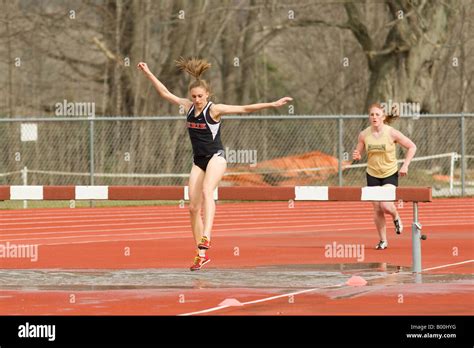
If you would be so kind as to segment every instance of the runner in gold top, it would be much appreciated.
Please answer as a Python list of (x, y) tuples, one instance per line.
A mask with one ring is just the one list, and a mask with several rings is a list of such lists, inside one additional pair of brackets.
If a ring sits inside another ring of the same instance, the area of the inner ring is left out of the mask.
[[(359, 134), (357, 146), (353, 153), (353, 160), (360, 160), (364, 149), (367, 153), (368, 157), (366, 178), (367, 176), (367, 186), (398, 186), (398, 176), (402, 177), (408, 175), (408, 167), (416, 151), (416, 145), (408, 138), (400, 132), (388, 125), (399, 116), (393, 115), (386, 115), (383, 107), (379, 104), (372, 104), (369, 108), (369, 119), (371, 125)], [(373, 202), (374, 212), (374, 220), (379, 236), (380, 242), (376, 245), (376, 249), (386, 249), (388, 245), (386, 230), (385, 214), (390, 214), (394, 222), (396, 233), (399, 234), (403, 231), (403, 225), (397, 210), (393, 202)], [(396, 145), (397, 143), (408, 150), (403, 164), (399, 170), (398, 169), (396, 154)]]

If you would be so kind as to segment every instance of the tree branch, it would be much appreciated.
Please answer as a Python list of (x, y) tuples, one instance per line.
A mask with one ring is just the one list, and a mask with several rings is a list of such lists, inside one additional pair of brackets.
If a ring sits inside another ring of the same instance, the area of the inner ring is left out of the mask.
[(103, 42), (101, 42), (98, 38), (94, 36), (92, 40), (96, 45), (104, 54), (108, 59), (116, 62), (120, 65), (123, 66), (124, 64), (122, 59), (110, 51)]
[(347, 24), (349, 28), (353, 33), (359, 43), (362, 47), (365, 52), (369, 52), (373, 50), (373, 43), (368, 31), (367, 27), (363, 24), (360, 18), (360, 13), (357, 7), (354, 3), (347, 2), (344, 5), (348, 18)]
[(396, 52), (397, 53), (406, 52), (410, 50), (410, 48), (408, 45), (398, 46), (392, 43), (392, 44), (384, 49), (379, 51), (370, 51), (366, 52), (370, 59), (374, 58), (375, 56), (386, 55)]

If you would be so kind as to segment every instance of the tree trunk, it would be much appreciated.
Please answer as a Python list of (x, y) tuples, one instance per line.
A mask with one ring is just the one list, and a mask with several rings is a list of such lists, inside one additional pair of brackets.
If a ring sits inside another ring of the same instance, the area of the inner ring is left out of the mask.
[[(366, 101), (366, 109), (372, 102), (402, 102), (419, 103), (422, 112), (430, 112), (434, 107), (434, 99), (430, 96), (435, 72), (434, 63), (442, 46), (446, 41), (448, 34), (448, 28), (452, 13), (448, 6), (440, 2), (431, 1), (423, 2), (415, 8), (410, 0), (399, 1), (400, 7), (390, 1), (386, 2), (395, 23), (388, 33), (386, 40), (380, 52), (367, 52), (370, 75), (369, 89)], [(365, 47), (374, 46), (366, 42)], [(346, 11), (350, 8), (346, 5)], [(429, 26), (424, 25), (429, 22)]]
[[(13, 100), (13, 75), (14, 63), (12, 55), (12, 51), (11, 42), (12, 41), (10, 31), (10, 22), (8, 17), (5, 20), (7, 48), (8, 76), (8, 90), (7, 103), (8, 117), (14, 117)], [(8, 5), (8, 1), (4, 0), (3, 3), (5, 9)], [(8, 9), (6, 12), (8, 16), (8, 12)]]

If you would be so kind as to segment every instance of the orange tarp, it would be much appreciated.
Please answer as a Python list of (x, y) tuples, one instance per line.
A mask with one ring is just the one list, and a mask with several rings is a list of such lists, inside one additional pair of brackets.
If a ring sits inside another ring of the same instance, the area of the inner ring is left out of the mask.
[[(308, 153), (278, 158), (257, 163), (256, 167), (250, 165), (235, 167), (230, 167), (223, 179), (223, 184), (227, 184), (235, 186), (277, 186), (300, 185), (310, 184), (316, 181), (321, 181), (326, 179), (331, 175), (336, 174), (338, 169), (338, 160), (334, 157), (318, 151), (308, 152)], [(351, 163), (347, 162), (343, 162), (344, 166)], [(243, 174), (231, 174), (241, 172)]]

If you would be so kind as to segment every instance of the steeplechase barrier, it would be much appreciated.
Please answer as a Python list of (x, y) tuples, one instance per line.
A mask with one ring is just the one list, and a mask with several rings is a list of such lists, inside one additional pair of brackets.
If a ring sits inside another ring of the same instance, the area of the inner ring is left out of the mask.
[[(430, 187), (343, 187), (321, 186), (284, 186), (280, 187), (270, 186), (251, 186), (245, 187), (238, 186), (234, 187), (219, 187), (214, 192), (214, 199), (219, 200), (242, 201), (366, 201), (388, 201), (413, 202), (412, 243), (413, 272), (421, 273), (421, 240), (425, 240), (426, 236), (421, 234), (422, 226), (419, 221), (418, 202), (432, 202), (432, 191)], [(123, 201), (160, 200), (189, 200), (189, 191), (187, 186), (32, 186), (13, 186), (0, 186), (0, 200), (119, 200)]]

